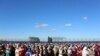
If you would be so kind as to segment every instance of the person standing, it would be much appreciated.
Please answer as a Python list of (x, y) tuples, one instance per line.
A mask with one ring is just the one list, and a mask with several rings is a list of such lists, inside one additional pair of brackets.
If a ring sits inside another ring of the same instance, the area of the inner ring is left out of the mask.
[(82, 56), (82, 47), (78, 47), (77, 52), (77, 56)]
[(89, 52), (87, 47), (84, 47), (82, 52), (82, 56), (89, 56)]
[(23, 44), (19, 49), (19, 56), (25, 56), (26, 52), (26, 49)]
[(67, 51), (68, 55), (68, 56), (72, 56), (72, 50), (70, 46)]
[(43, 56), (48, 56), (48, 53), (47, 46), (44, 46), (43, 49)]
[(26, 51), (26, 56), (32, 56), (32, 53), (31, 48), (28, 48), (27, 53)]
[(10, 50), (8, 46), (7, 46), (6, 50), (5, 54), (6, 52), (6, 56), (10, 56)]
[(4, 45), (1, 45), (0, 48), (0, 56), (4, 56), (5, 54), (5, 50)]
[(51, 46), (50, 46), (46, 49), (48, 49), (48, 56), (54, 56), (54, 54), (53, 50)]
[(43, 56), (43, 47), (41, 46), (38, 48), (40, 49), (40, 53), (39, 56)]
[(59, 51), (55, 45), (53, 49), (54, 53), (54, 56), (58, 56), (59, 52)]
[(63, 47), (61, 46), (59, 50), (59, 56), (63, 56)]
[(77, 56), (77, 50), (74, 46), (72, 49), (72, 56)]
[(32, 49), (32, 56), (36, 56), (35, 44), (34, 46), (33, 44)]
[(39, 56), (40, 51), (39, 46), (36, 46), (36, 56)]
[(95, 56), (95, 53), (91, 47), (89, 50), (89, 56)]
[(15, 49), (11, 44), (10, 49), (10, 56), (15, 56)]
[(19, 56), (19, 48), (17, 47), (15, 51), (15, 56)]

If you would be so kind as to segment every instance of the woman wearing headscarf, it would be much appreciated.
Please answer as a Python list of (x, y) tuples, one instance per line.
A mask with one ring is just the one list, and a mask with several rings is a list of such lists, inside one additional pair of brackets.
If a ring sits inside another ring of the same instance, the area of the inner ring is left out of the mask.
[(10, 56), (15, 56), (15, 49), (12, 44), (10, 47)]
[(32, 56), (36, 56), (35, 44), (34, 46), (33, 44), (32, 49)]
[(89, 50), (89, 56), (95, 56), (95, 53), (91, 47)]
[(48, 46), (46, 45), (44, 46), (43, 47), (43, 56), (48, 56), (48, 48), (47, 50)]
[(5, 54), (5, 49), (4, 45), (1, 45), (0, 48), (0, 56), (4, 56)]
[(46, 49), (48, 49), (48, 56), (54, 56), (54, 54), (53, 50), (51, 46), (50, 46)]
[(100, 52), (98, 45), (93, 46), (94, 49), (93, 49), (95, 53), (95, 56), (100, 56), (100, 55), (98, 55), (99, 50)]
[(32, 56), (32, 52), (30, 47), (28, 47), (28, 49), (26, 53), (26, 56)]
[(58, 56), (59, 52), (57, 46), (54, 46), (53, 50), (54, 52), (54, 56)]
[(6, 56), (10, 56), (10, 52), (9, 45), (7, 45), (6, 50), (5, 54), (6, 52)]
[(78, 47), (77, 52), (77, 56), (82, 56), (82, 47)]
[(64, 52), (63, 47), (62, 45), (61, 45), (59, 49), (59, 56), (63, 56), (63, 50)]
[(82, 54), (82, 56), (89, 56), (88, 46), (87, 48), (86, 45), (83, 49)]
[(15, 56), (19, 56), (19, 49), (20, 48), (16, 47), (15, 52)]
[(35, 52), (36, 50), (36, 56), (39, 56), (40, 51), (39, 46), (36, 46)]
[(72, 49), (72, 56), (77, 56), (77, 50), (74, 46)]
[(19, 44), (15, 44), (15, 56), (19, 56)]
[(98, 46), (98, 56), (100, 56), (100, 46)]
[(19, 56), (25, 56), (26, 52), (26, 47), (24, 45), (20, 45), (22, 46), (19, 48)]
[(63, 56), (67, 56), (67, 49), (69, 48), (65, 47), (64, 46), (64, 51)]
[(39, 46), (40, 51), (39, 56), (43, 56), (43, 47), (41, 46)]
[(70, 46), (67, 51), (67, 55), (70, 56), (72, 56), (72, 48)]
[(43, 56), (48, 56), (48, 53), (47, 46), (43, 46)]

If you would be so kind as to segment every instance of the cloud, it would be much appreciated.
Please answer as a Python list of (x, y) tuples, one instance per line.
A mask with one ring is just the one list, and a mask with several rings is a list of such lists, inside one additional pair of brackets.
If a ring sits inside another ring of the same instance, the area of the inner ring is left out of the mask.
[(65, 26), (70, 27), (73, 25), (71, 23), (67, 23), (66, 25), (65, 23)]
[(85, 16), (85, 17), (82, 18), (85, 20), (87, 20), (89, 18)]
[(48, 27), (48, 24), (36, 24), (35, 27), (38, 28), (44, 28)]
[(50, 29), (47, 31), (56, 31), (58, 29)]

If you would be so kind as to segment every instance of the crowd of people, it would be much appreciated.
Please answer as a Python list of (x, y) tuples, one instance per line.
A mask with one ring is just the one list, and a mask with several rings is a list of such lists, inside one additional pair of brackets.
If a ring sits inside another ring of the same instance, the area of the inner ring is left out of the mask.
[(94, 43), (90, 44), (84, 44), (76, 43), (72, 44), (62, 43), (64, 44), (53, 43), (49, 44), (51, 43), (48, 44), (48, 43), (43, 44), (45, 43), (33, 43), (35, 44), (29, 43), (30, 44), (26, 43), (28, 44), (22, 43), (16, 43), (12, 44), (10, 43), (8, 44), (0, 44), (0, 56), (100, 56), (100, 44), (92, 44)]

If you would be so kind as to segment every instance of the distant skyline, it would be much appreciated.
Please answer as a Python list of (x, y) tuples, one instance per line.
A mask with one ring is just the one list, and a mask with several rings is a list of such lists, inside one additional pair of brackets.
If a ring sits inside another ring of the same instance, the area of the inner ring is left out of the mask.
[(65, 37), (65, 39), (70, 40), (100, 40), (100, 0), (0, 0), (0, 39), (2, 39), (7, 40), (5, 39), (12, 40), (26, 40), (29, 38), (27, 37), (33, 36), (38, 37), (42, 40), (46, 40), (48, 36), (55, 37)]

